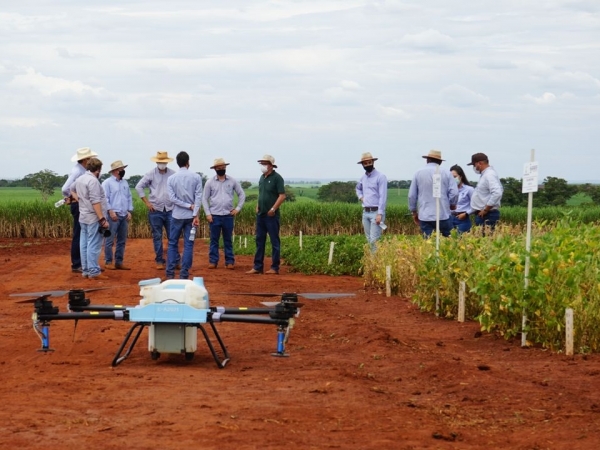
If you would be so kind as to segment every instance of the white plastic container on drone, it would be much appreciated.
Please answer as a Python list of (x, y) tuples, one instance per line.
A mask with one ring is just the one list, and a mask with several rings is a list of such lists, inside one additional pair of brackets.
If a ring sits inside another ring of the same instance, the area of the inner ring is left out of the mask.
[(143, 306), (154, 303), (174, 303), (185, 304), (198, 309), (209, 309), (209, 304), (208, 293), (204, 285), (204, 281), (202, 277), (196, 277), (192, 280), (166, 280), (161, 283), (159, 278), (144, 281), (140, 282), (140, 295), (142, 298), (139, 304)]

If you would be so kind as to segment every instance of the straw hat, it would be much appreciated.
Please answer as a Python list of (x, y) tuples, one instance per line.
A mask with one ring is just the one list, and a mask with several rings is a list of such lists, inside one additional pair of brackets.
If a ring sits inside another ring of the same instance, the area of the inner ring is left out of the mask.
[(277, 165), (275, 165), (275, 160), (273, 156), (266, 154), (265, 154), (262, 159), (259, 159), (258, 161), (259, 163), (266, 162), (270, 163), (274, 168), (277, 168)]
[(222, 158), (215, 158), (213, 162), (213, 166), (210, 167), (210, 169), (214, 169), (217, 166), (226, 166), (230, 164), (231, 163), (224, 162), (226, 161)]
[(114, 161), (111, 165), (110, 172), (122, 168), (126, 168), (127, 166), (126, 164), (125, 166), (121, 160), (116, 160), (118, 161)]
[(378, 158), (374, 158), (370, 152), (366, 152), (362, 154), (361, 159), (357, 164), (362, 164), (363, 162), (371, 160), (374, 161), (378, 160)]
[(432, 150), (429, 151), (428, 155), (422, 156), (424, 158), (429, 158), (436, 159), (440, 161), (445, 161), (442, 157), (441, 151), (432, 149)]
[(98, 154), (90, 149), (89, 147), (84, 147), (79, 149), (78, 149), (76, 153), (71, 159), (72, 162), (76, 162), (96, 156), (98, 156)]
[(172, 162), (173, 158), (168, 157), (168, 152), (164, 151), (157, 151), (157, 153), (155, 157), (150, 157), (151, 161), (159, 163), (165, 163)]

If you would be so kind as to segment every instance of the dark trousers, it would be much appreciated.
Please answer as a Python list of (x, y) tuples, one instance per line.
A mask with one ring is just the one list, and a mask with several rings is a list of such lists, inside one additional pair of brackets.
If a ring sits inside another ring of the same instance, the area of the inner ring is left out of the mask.
[[(421, 231), (425, 238), (429, 238), (436, 229), (436, 221), (420, 221), (419, 223)], [(453, 226), (452, 218), (447, 219), (439, 221), (439, 227), (441, 235), (446, 237), (450, 236), (451, 231)]]
[(495, 228), (496, 224), (500, 218), (500, 211), (496, 209), (490, 211), (482, 218), (477, 215), (475, 217), (475, 225), (480, 226), (489, 226), (493, 232)]
[(254, 260), (254, 269), (258, 271), (262, 272), (264, 268), (264, 261), (267, 233), (271, 242), (272, 250), (272, 258), (271, 269), (279, 272), (280, 260), (280, 239), (279, 235), (280, 229), (280, 221), (278, 215), (271, 217), (266, 214), (256, 216), (256, 252)]
[(235, 261), (234, 257), (232, 237), (234, 226), (234, 217), (231, 215), (212, 215), (213, 220), (210, 224), (210, 238), (209, 263), (213, 264), (217, 264), (219, 260), (219, 243), (221, 232), (223, 237), (225, 262), (226, 265), (233, 265)]
[(78, 269), (82, 267), (81, 260), (80, 246), (81, 226), (79, 220), (79, 206), (78, 202), (74, 202), (70, 204), (70, 210), (73, 217), (73, 228), (72, 232), (71, 253), (71, 265), (72, 269)]

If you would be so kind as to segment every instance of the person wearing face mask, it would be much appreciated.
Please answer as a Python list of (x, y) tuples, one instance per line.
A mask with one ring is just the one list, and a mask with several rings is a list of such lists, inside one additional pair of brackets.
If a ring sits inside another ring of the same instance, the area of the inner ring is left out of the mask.
[(436, 230), (437, 208), (437, 200), (434, 196), (434, 175), (440, 175), (439, 221), (439, 231), (443, 236), (448, 237), (453, 227), (453, 221), (451, 215), (451, 211), (455, 210), (458, 198), (458, 187), (449, 170), (440, 168), (443, 161), (440, 150), (430, 150), (428, 154), (422, 157), (426, 160), (426, 166), (416, 172), (411, 183), (408, 196), (409, 208), (412, 213), (414, 222), (419, 226), (424, 237), (428, 238)]
[[(172, 216), (173, 204), (169, 198), (167, 186), (167, 181), (169, 177), (176, 173), (174, 170), (167, 167), (168, 163), (173, 161), (166, 151), (158, 151), (156, 156), (150, 158), (157, 166), (145, 174), (136, 185), (135, 190), (148, 209), (148, 217), (152, 232), (156, 268), (160, 270), (165, 270), (166, 261), (163, 243), (163, 229), (168, 241), (170, 234), (170, 228), (172, 220)], [(149, 197), (146, 197), (145, 188), (149, 189)], [(176, 260), (176, 265), (180, 265), (180, 260)]]
[(463, 170), (459, 165), (453, 165), (450, 169), (458, 187), (458, 200), (456, 210), (452, 211), (453, 221), (453, 226), (460, 233), (468, 232), (471, 228), (471, 222), (470, 215), (472, 211), (470, 204), (472, 195), (474, 189), (468, 180), (466, 175)]
[(70, 207), (70, 211), (73, 217), (73, 224), (71, 248), (71, 270), (75, 273), (82, 273), (82, 268), (80, 250), (80, 232), (81, 230), (79, 220), (79, 205), (76, 196), (72, 194), (71, 189), (78, 178), (86, 173), (87, 167), (87, 163), (90, 158), (98, 155), (88, 147), (84, 147), (77, 150), (76, 154), (70, 160), (76, 162), (61, 190), (66, 202)]
[(503, 192), (503, 188), (495, 169), (489, 163), (488, 157), (483, 153), (476, 153), (472, 155), (471, 161), (468, 165), (473, 166), (474, 172), (481, 176), (477, 184), (471, 198), (471, 208), (475, 217), (475, 224), (478, 226), (489, 226), (493, 230), (500, 217), (500, 203)]
[(365, 235), (372, 251), (376, 250), (376, 242), (381, 236), (383, 230), (387, 200), (387, 179), (385, 175), (374, 168), (374, 162), (379, 158), (374, 158), (370, 152), (366, 152), (361, 155), (361, 160), (356, 164), (361, 164), (365, 172), (356, 185), (356, 194), (363, 207), (362, 218), (362, 223)]
[(272, 248), (272, 260), (270, 270), (263, 273), (275, 275), (279, 273), (280, 263), (280, 215), (279, 208), (286, 198), (284, 180), (281, 175), (274, 170), (277, 166), (274, 157), (270, 155), (265, 155), (258, 161), (262, 174), (259, 181), (259, 191), (256, 209), (256, 250), (253, 267), (247, 274), (262, 274), (264, 269), (264, 260), (267, 234), (268, 233)]
[[(234, 269), (235, 261), (232, 238), (234, 226), (234, 218), (243, 207), (245, 200), (245, 194), (238, 181), (226, 174), (226, 168), (229, 164), (222, 158), (217, 158), (210, 169), (214, 169), (216, 175), (208, 179), (204, 187), (202, 204), (210, 230), (209, 269), (216, 269), (219, 261), (219, 240), (222, 233), (224, 246), (225, 269)], [(238, 198), (237, 205), (234, 209), (234, 192)]]
[[(133, 210), (133, 204), (131, 192), (128, 182), (124, 179), (126, 166), (120, 159), (111, 164), (110, 177), (105, 180), (102, 184), (106, 194), (108, 205), (108, 219), (110, 227), (111, 235), (106, 238), (104, 247), (105, 265), (106, 269), (128, 270), (131, 269), (123, 264), (129, 223), (131, 219)], [(114, 248), (116, 239), (116, 247), (113, 255), (113, 246)]]
[(102, 168), (102, 161), (92, 156), (87, 162), (87, 172), (78, 178), (71, 189), (71, 193), (77, 198), (79, 205), (79, 220), (81, 229), (80, 236), (80, 250), (82, 270), (82, 276), (85, 278), (105, 280), (107, 276), (103, 275), (98, 261), (101, 253), (103, 235), (102, 230), (109, 230), (109, 224), (106, 218), (108, 207), (104, 190), (98, 179)]

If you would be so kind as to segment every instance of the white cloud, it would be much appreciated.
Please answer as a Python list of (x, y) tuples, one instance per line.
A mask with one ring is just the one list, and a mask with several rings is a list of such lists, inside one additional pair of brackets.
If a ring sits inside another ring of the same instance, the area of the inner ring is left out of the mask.
[(565, 83), (575, 88), (584, 88), (582, 89), (591, 88), (600, 89), (600, 80), (588, 73), (579, 71), (573, 72), (564, 72), (551, 76), (549, 80), (557, 82)]
[(405, 119), (409, 119), (411, 116), (401, 108), (389, 106), (378, 105), (377, 107), (381, 115), (387, 117), (391, 117)]
[(440, 92), (444, 101), (452, 106), (463, 107), (472, 107), (487, 104), (491, 101), (489, 98), (458, 84), (454, 84), (449, 86), (444, 87)]
[(498, 70), (507, 70), (516, 69), (517, 65), (513, 62), (508, 60), (500, 59), (492, 59), (484, 58), (479, 61), (478, 66), (483, 69)]
[(63, 58), (68, 59), (78, 60), (81, 59), (90, 59), (93, 58), (89, 55), (88, 55), (81, 53), (71, 52), (67, 49), (63, 47), (58, 47), (56, 50), (58, 55)]
[(28, 68), (24, 74), (16, 75), (10, 83), (10, 86), (18, 88), (32, 88), (47, 96), (70, 94), (74, 94), (79, 96), (84, 95), (91, 95), (100, 97), (109, 95), (105, 88), (89, 86), (78, 80), (73, 81), (55, 77), (46, 76), (36, 71), (32, 68)]
[(46, 118), (22, 117), (6, 117), (4, 118), (0, 118), (0, 126), (3, 126), (17, 128), (33, 128), (50, 125), (51, 126), (58, 126), (58, 124), (51, 120)]
[(540, 96), (541, 97), (536, 97), (529, 94), (528, 93), (525, 97), (526, 99), (535, 103), (539, 105), (545, 105), (550, 104), (555, 102), (557, 98), (556, 95), (550, 92), (545, 92), (545, 93)]
[(453, 40), (450, 36), (443, 34), (436, 30), (431, 29), (415, 34), (407, 34), (400, 39), (399, 44), (421, 50), (426, 50), (441, 53), (451, 52), (455, 50), (455, 44)]

